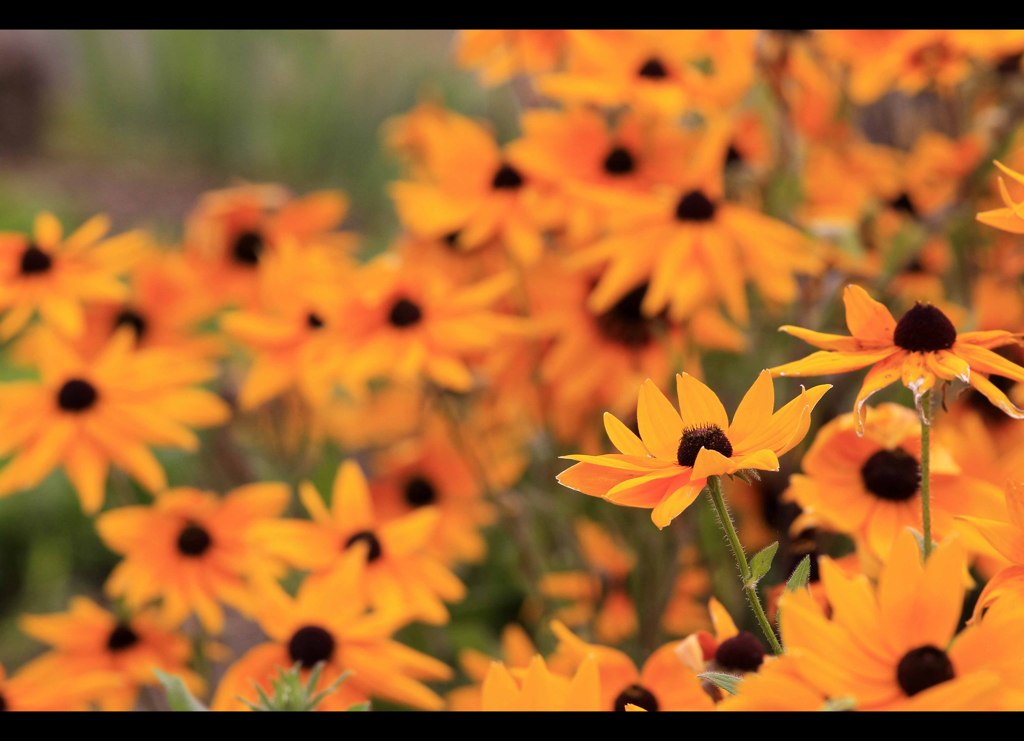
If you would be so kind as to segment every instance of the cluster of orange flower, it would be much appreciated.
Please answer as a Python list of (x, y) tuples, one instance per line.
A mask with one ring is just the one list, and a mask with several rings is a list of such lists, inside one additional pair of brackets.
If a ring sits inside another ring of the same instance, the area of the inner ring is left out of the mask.
[[(102, 587), (110, 608), (77, 596), (66, 613), (21, 616), (21, 631), (50, 648), (0, 681), (0, 709), (132, 709), (165, 671), (217, 709), (245, 709), (288, 667), (318, 674), (324, 709), (345, 709), (373, 698), (419, 709), (727, 710), (732, 709), (1024, 709), (1024, 436), (1023, 385), (1024, 275), (1024, 148), (1014, 122), (1024, 108), (1024, 31), (462, 31), (456, 55), (489, 85), (510, 83), (523, 104), (518, 137), (502, 146), (489, 126), (429, 101), (387, 124), (383, 135), (404, 169), (390, 189), (402, 233), (383, 254), (362, 259), (358, 236), (341, 228), (349, 202), (335, 190), (296, 197), (276, 185), (247, 185), (205, 194), (186, 219), (180, 245), (163, 245), (142, 231), (108, 237), (109, 222), (96, 216), (66, 236), (56, 217), (41, 213), (31, 234), (0, 233), (0, 333), (17, 380), (0, 382), (0, 495), (26, 496), (61, 469), (105, 545), (121, 559)], [(529, 529), (543, 519), (566, 535), (570, 552), (532, 563), (522, 620), (558, 643), (545, 659), (523, 625), (503, 629), (501, 659), (463, 649), (460, 688), (448, 663), (395, 639), (408, 624), (448, 625), (450, 608), (486, 582), (487, 532), (513, 540), (525, 564), (546, 548)], [(869, 367), (861, 386), (789, 386), (788, 402), (775, 410), (775, 378), (840, 374)], [(651, 510), (649, 523), (628, 538), (628, 514), (557, 487), (561, 485), (617, 505)], [(714, 514), (711, 538), (683, 513), (707, 490)], [(255, 621), (266, 640), (231, 646), (233, 625)], [(822, 350), (794, 362), (795, 344), (773, 333), (776, 327)], [(873, 405), (867, 399), (898, 381), (911, 393)], [(715, 527), (723, 527), (743, 580), (738, 586)], [(841, 295), (850, 336), (833, 334)], [(199, 464), (180, 476), (177, 451), (194, 454)], [(559, 453), (575, 450), (567, 470), (552, 469)], [(1003, 178), (990, 177), (987, 164), (998, 155)], [(660, 389), (675, 381), (678, 408)], [(719, 396), (739, 402), (731, 421)], [(767, 521), (771, 507), (798, 514)], [(742, 515), (738, 534), (725, 499)], [(755, 615), (741, 618), (744, 591)]]

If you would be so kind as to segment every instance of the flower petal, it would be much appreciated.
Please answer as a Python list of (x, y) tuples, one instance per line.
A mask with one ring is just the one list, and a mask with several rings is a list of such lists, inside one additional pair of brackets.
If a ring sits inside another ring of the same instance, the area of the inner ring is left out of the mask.
[(852, 335), (858, 339), (882, 345), (892, 345), (896, 321), (885, 306), (872, 298), (862, 287), (850, 284), (845, 288), (843, 298), (846, 311), (846, 323)]
[(691, 375), (685, 372), (676, 376), (677, 392), (683, 428), (698, 427), (709, 425), (717, 425), (723, 432), (729, 428), (728, 417), (723, 405), (714, 392), (706, 385)]
[(638, 424), (641, 437), (645, 445), (657, 458), (674, 460), (677, 454), (677, 450), (683, 427), (680, 416), (668, 400), (651, 379), (647, 379), (641, 387), (638, 405)]
[(623, 454), (640, 457), (650, 455), (639, 437), (623, 423), (611, 413), (605, 412), (603, 416), (605, 430), (612, 444)]

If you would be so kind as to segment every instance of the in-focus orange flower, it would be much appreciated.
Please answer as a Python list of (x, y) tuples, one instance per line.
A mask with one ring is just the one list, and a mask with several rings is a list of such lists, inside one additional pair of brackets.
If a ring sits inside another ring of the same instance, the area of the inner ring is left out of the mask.
[(45, 324), (69, 337), (80, 336), (85, 326), (84, 303), (91, 301), (121, 301), (127, 296), (127, 288), (119, 279), (140, 253), (145, 238), (140, 232), (132, 232), (104, 240), (111, 224), (105, 216), (94, 216), (65, 238), (60, 222), (51, 213), (43, 212), (36, 217), (32, 236), (10, 232), (0, 233), (0, 312), (4, 313), (0, 326), (0, 339), (7, 340), (23, 329), (37, 312)]
[(216, 375), (216, 367), (208, 361), (179, 356), (169, 349), (136, 350), (134, 331), (123, 327), (109, 341), (95, 358), (84, 358), (53, 333), (38, 334), (32, 339), (41, 379), (0, 384), (0, 454), (15, 453), (0, 473), (0, 495), (37, 486), (56, 466), (61, 465), (77, 492), (84, 510), (91, 515), (102, 507), (108, 470), (112, 463), (128, 473), (150, 491), (157, 492), (166, 486), (165, 472), (148, 446), (172, 447), (195, 451), (200, 443), (192, 429), (222, 424), (229, 416), (228, 406), (216, 395), (197, 386)]
[(898, 323), (884, 305), (873, 299), (860, 286), (848, 285), (843, 294), (847, 324), (852, 336), (828, 334), (793, 326), (784, 326), (779, 329), (823, 349), (800, 360), (772, 368), (771, 375), (802, 377), (847, 372), (873, 365), (865, 378), (854, 404), (856, 430), (863, 432), (865, 403), (870, 396), (898, 380), (914, 392), (915, 404), (939, 382), (959, 380), (970, 384), (1006, 414), (1018, 419), (1024, 418), (1024, 410), (1019, 409), (984, 374), (993, 374), (1024, 382), (1024, 369), (993, 352), (992, 348), (1021, 342), (1021, 335), (1002, 330), (994, 330), (959, 333), (946, 315), (932, 304), (917, 304), (905, 313)]
[(74, 597), (67, 612), (44, 615), (23, 615), (19, 620), (20, 628), (29, 635), (52, 648), (25, 666), (22, 671), (48, 673), (54, 682), (62, 683), (67, 679), (77, 682), (93, 681), (98, 690), (86, 699), (96, 702), (101, 710), (130, 710), (135, 708), (141, 688), (160, 686), (154, 668), (181, 677), (192, 692), (201, 692), (204, 684), (200, 676), (188, 668), (192, 647), (188, 637), (168, 627), (155, 617), (151, 608), (121, 619), (85, 597)]
[(282, 519), (261, 524), (254, 535), (258, 543), (293, 567), (312, 573), (305, 580), (310, 583), (322, 582), (354, 560), (366, 562), (356, 587), (375, 608), (438, 625), (446, 624), (450, 617), (444, 602), (460, 601), (467, 593), (464, 585), (430, 548), (440, 519), (437, 507), (425, 506), (392, 520), (382, 521), (377, 517), (366, 479), (356, 461), (348, 460), (340, 465), (334, 480), (329, 510), (313, 485), (304, 481), (300, 488), (300, 499), (313, 520)]
[(619, 454), (564, 456), (579, 462), (557, 476), (561, 485), (625, 506), (652, 508), (652, 521), (662, 529), (694, 501), (705, 486), (708, 477), (737, 473), (745, 469), (779, 470), (778, 456), (792, 449), (805, 437), (810, 425), (810, 412), (830, 386), (815, 386), (774, 412), (774, 389), (770, 372), (763, 371), (744, 397), (730, 423), (720, 400), (710, 388), (687, 373), (677, 375), (678, 412), (649, 378), (641, 387), (637, 412), (639, 437), (613, 415), (605, 413), (605, 430)]
[(224, 623), (223, 603), (249, 613), (254, 604), (250, 580), (256, 576), (275, 575), (281, 571), (278, 562), (253, 542), (252, 530), (260, 522), (280, 515), (290, 499), (288, 486), (277, 483), (260, 483), (238, 487), (220, 498), (212, 492), (189, 488), (170, 489), (158, 495), (153, 505), (123, 507), (104, 513), (95, 522), (100, 536), (108, 547), (124, 557), (111, 574), (104, 589), (111, 597), (122, 598), (131, 609), (139, 609), (153, 600), (160, 599), (162, 617), (175, 626), (194, 613), (209, 632), (220, 633)]
[(380, 697), (424, 710), (443, 709), (443, 700), (420, 680), (444, 681), (450, 678), (451, 669), (442, 662), (391, 639), (391, 635), (404, 624), (400, 615), (367, 611), (359, 586), (363, 564), (358, 560), (351, 560), (328, 579), (304, 582), (294, 597), (289, 596), (275, 581), (261, 584), (253, 615), (270, 640), (252, 648), (229, 668), (219, 684), (211, 705), (213, 710), (245, 710), (243, 699), (255, 703), (258, 699), (254, 684), (271, 693), (271, 678), (298, 663), (304, 682), (316, 665), (325, 663), (316, 690), (323, 691), (347, 671), (352, 674), (317, 707), (323, 710), (343, 710), (374, 697)]
[[(921, 453), (920, 422), (914, 410), (888, 403), (874, 407), (861, 434), (855, 429), (854, 414), (845, 414), (822, 426), (802, 462), (803, 473), (792, 475), (785, 498), (797, 502), (806, 513), (802, 523), (813, 522), (833, 531), (852, 535), (878, 559), (886, 560), (900, 532), (908, 526), (921, 531), (920, 457)], [(953, 521), (957, 515), (1002, 517), (1003, 503), (999, 487), (964, 474), (946, 449), (933, 441), (931, 453), (931, 515), (933, 539), (940, 540), (964, 529)]]

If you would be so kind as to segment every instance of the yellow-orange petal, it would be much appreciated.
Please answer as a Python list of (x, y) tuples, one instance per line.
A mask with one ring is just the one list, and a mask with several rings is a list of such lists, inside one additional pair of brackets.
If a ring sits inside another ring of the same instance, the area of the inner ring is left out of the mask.
[(852, 335), (858, 339), (881, 345), (891, 345), (897, 322), (885, 306), (871, 297), (862, 287), (852, 284), (845, 288), (843, 298), (846, 311), (846, 323)]
[[(699, 427), (714, 425), (720, 428), (723, 432), (728, 429), (729, 425), (728, 417), (723, 405), (714, 392), (705, 384), (693, 376), (685, 372), (676, 376), (677, 393), (682, 424), (684, 428)], [(678, 435), (674, 443), (678, 446)]]
[(637, 412), (640, 435), (645, 445), (657, 458), (665, 460), (674, 460), (677, 454), (677, 450), (683, 427), (682, 421), (679, 414), (652, 380), (648, 379), (641, 385)]

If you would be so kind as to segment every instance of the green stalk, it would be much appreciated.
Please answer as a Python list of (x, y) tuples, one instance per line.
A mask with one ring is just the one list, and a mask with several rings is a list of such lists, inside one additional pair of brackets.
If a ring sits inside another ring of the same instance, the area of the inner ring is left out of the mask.
[(921, 484), (920, 482), (923, 531), (923, 551), (925, 561), (929, 557), (932, 549), (930, 499), (930, 434), (933, 411), (933, 402), (934, 398), (932, 392), (928, 391), (922, 396), (921, 441)]
[(712, 476), (707, 479), (707, 489), (721, 526), (729, 541), (742, 581), (744, 591), (752, 610), (774, 653), (779, 654), (783, 653), (783, 649), (760, 602), (756, 584), (752, 583), (750, 566), (725, 502), (722, 491), (720, 477)]

